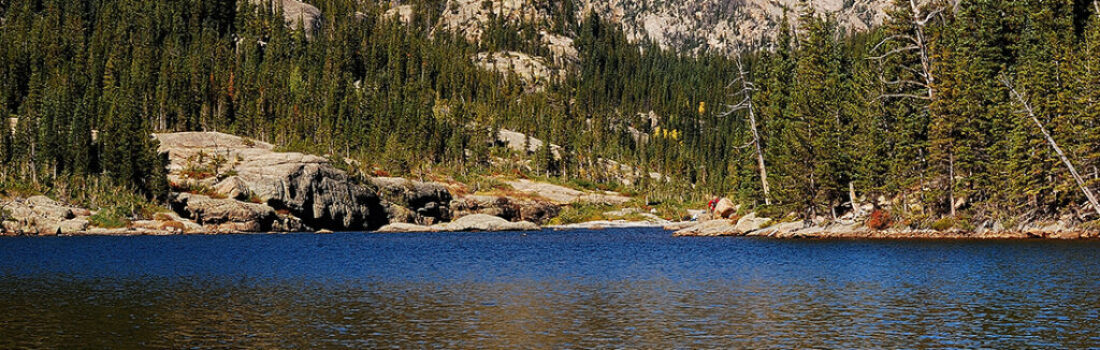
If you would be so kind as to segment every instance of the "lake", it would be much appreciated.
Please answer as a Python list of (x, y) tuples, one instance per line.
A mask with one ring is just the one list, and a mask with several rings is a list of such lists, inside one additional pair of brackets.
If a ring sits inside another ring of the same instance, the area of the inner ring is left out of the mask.
[(894, 348), (898, 347), (1083, 348), (1100, 346), (1100, 243), (1037, 241), (811, 241), (740, 238), (673, 238), (669, 232), (655, 229), (591, 230), (517, 233), (272, 235), (0, 238), (0, 348), (698, 348)]

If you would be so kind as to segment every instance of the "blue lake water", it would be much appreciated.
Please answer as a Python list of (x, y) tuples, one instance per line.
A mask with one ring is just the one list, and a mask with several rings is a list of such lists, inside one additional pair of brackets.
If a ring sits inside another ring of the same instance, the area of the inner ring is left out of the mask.
[(739, 238), (676, 238), (656, 228), (623, 230), (502, 233), (377, 235), (365, 233), (213, 236), (0, 238), (0, 348), (711, 348), (894, 348), (898, 347), (1077, 348), (1100, 347), (1100, 243), (1033, 241), (810, 241)]

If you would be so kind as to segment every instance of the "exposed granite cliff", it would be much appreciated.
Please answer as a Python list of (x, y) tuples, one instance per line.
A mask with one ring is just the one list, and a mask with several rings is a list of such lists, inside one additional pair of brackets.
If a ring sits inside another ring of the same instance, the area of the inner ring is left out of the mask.
[[(325, 158), (297, 153), (273, 152), (273, 145), (226, 134), (209, 132), (187, 132), (155, 135), (160, 142), (160, 151), (169, 155), (169, 179), (177, 188), (192, 189), (208, 189), (224, 198), (211, 200), (238, 201), (245, 198), (271, 207), (274, 211), (283, 210), (298, 218), (310, 228), (337, 230), (367, 230), (379, 227), (388, 222), (383, 205), (371, 185), (357, 183), (343, 171), (336, 168)], [(259, 225), (262, 230), (267, 225)]]

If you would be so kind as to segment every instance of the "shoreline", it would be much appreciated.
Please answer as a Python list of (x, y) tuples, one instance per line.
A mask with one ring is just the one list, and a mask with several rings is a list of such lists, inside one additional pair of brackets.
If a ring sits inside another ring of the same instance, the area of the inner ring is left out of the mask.
[(927, 229), (909, 229), (871, 230), (865, 227), (856, 227), (838, 224), (822, 226), (814, 226), (793, 230), (781, 224), (746, 232), (737, 231), (694, 233), (686, 231), (708, 222), (704, 221), (690, 222), (657, 222), (617, 220), (613, 221), (601, 220), (571, 224), (539, 226), (537, 230), (476, 230), (388, 232), (376, 230), (368, 231), (267, 232), (227, 231), (196, 232), (188, 233), (143, 229), (98, 229), (73, 233), (53, 234), (2, 234), (0, 237), (74, 237), (105, 236), (128, 237), (132, 236), (223, 235), (270, 235), (303, 234), (359, 233), (370, 234), (464, 232), (469, 233), (589, 230), (607, 230), (641, 228), (651, 229), (658, 228), (667, 231), (674, 237), (743, 237), (790, 240), (937, 240), (960, 241), (989, 240), (1034, 241), (1042, 240), (1059, 241), (1083, 241), (1100, 240), (1100, 231), (1092, 230), (1069, 230), (1055, 231), (1033, 230), (969, 231), (961, 230), (939, 231)]

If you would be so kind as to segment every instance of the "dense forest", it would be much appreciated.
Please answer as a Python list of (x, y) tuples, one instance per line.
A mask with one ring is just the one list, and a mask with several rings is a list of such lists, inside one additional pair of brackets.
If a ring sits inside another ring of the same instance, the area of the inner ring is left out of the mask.
[[(743, 58), (707, 54), (689, 55), (627, 40), (620, 27), (593, 14), (579, 14), (571, 1), (553, 2), (551, 23), (521, 23), (494, 19), (480, 41), (472, 42), (435, 26), (446, 4), (438, 0), (405, 1), (415, 9), (408, 23), (383, 14), (389, 5), (355, 0), (313, 1), (324, 15), (319, 28), (310, 35), (286, 26), (280, 9), (237, 0), (13, 0), (0, 3), (0, 115), (7, 116), (12, 131), (0, 133), (0, 189), (75, 190), (93, 182), (125, 187), (156, 200), (169, 190), (151, 133), (200, 130), (228, 132), (271, 142), (285, 149), (328, 155), (360, 174), (387, 173), (406, 176), (514, 171), (615, 185), (622, 180), (600, 161), (612, 160), (666, 176), (656, 180), (643, 175), (632, 187), (657, 199), (694, 200), (721, 194), (777, 214), (792, 212), (804, 217), (840, 215), (854, 202), (899, 201), (898, 214), (923, 221), (945, 216), (998, 218), (1089, 215), (1084, 189), (1100, 185), (1100, 9), (1094, 0), (934, 2), (918, 7), (899, 0), (886, 24), (868, 33), (844, 34), (829, 16), (793, 8), (772, 45), (744, 50)], [(574, 37), (579, 58), (565, 64), (566, 78), (533, 85), (514, 77), (481, 69), (472, 60), (479, 52), (513, 50), (542, 56), (549, 50), (536, 39), (539, 30)], [(494, 161), (507, 155), (493, 145), (497, 129), (516, 130), (563, 147), (564, 157), (551, 157), (549, 147), (525, 156), (531, 163)]]

